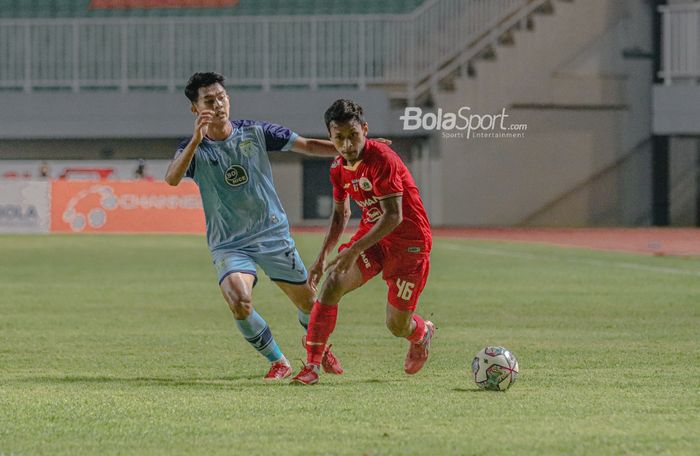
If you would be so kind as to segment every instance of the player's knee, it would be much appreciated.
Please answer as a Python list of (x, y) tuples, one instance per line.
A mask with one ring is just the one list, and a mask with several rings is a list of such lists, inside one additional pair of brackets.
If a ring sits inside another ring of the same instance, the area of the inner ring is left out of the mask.
[(246, 318), (252, 313), (253, 309), (252, 300), (250, 296), (232, 296), (227, 299), (227, 301), (230, 309), (234, 315), (235, 318), (241, 320)]
[(251, 302), (235, 301), (237, 302), (229, 303), (229, 306), (236, 319), (241, 320), (246, 319), (252, 312), (253, 308)]

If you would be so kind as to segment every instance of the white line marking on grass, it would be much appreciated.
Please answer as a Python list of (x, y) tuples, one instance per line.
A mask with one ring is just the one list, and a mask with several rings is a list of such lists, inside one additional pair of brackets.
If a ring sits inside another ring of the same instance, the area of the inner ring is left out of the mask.
[(653, 272), (657, 272), (674, 274), (691, 275), (696, 276), (700, 276), (700, 271), (687, 270), (667, 267), (658, 267), (652, 266), (633, 263), (623, 263), (615, 262), (614, 264), (619, 267), (623, 268), (641, 270)]
[(586, 264), (597, 266), (608, 266), (649, 272), (696, 276), (700, 278), (700, 271), (666, 267), (653, 266), (636, 263), (575, 258), (564, 258), (556, 256), (551, 256), (489, 248), (474, 247), (441, 242), (434, 244), (439, 248), (445, 248), (456, 251), (463, 251), (486, 255), (529, 260), (539, 260), (560, 261), (573, 263)]

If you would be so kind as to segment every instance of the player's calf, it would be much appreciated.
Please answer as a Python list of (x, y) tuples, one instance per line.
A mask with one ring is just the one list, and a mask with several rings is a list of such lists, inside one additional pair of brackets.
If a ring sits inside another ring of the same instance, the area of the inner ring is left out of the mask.
[(398, 321), (394, 319), (387, 318), (386, 325), (389, 330), (394, 336), (399, 337), (408, 337), (411, 333), (411, 319)]
[(410, 337), (419, 323), (423, 321), (415, 318), (412, 310), (401, 310), (395, 306), (390, 302), (387, 307), (386, 318), (386, 325), (389, 330), (394, 336), (406, 338)]

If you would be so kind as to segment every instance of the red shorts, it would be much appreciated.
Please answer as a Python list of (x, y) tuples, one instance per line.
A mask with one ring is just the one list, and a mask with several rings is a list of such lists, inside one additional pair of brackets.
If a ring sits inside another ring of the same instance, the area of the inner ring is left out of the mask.
[[(428, 278), (430, 266), (430, 252), (420, 251), (415, 253), (413, 248), (379, 242), (361, 253), (357, 260), (357, 264), (363, 276), (363, 283), (365, 283), (382, 271), (382, 277), (388, 285), (388, 303), (401, 311), (414, 311)], [(339, 246), (339, 252), (351, 246), (356, 241), (352, 240)]]

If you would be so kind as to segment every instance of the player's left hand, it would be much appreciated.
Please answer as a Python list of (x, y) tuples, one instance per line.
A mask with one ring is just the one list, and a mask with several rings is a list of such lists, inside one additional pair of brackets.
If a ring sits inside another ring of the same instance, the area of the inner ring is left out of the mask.
[(317, 260), (311, 267), (309, 270), (309, 276), (307, 280), (311, 288), (315, 291), (317, 290), (317, 286), (326, 268), (325, 260), (320, 260), (322, 261)]
[(359, 256), (359, 252), (355, 252), (355, 250), (351, 248), (348, 248), (341, 251), (329, 264), (329, 268), (332, 267), (338, 272), (342, 274), (347, 272), (355, 263)]

